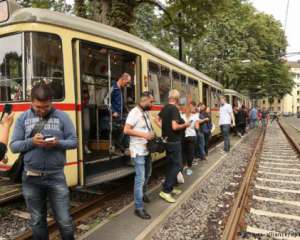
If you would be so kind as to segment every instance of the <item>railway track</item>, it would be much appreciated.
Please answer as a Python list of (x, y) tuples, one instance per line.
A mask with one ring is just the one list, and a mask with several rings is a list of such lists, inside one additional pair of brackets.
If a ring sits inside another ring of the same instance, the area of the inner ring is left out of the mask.
[(15, 184), (11, 183), (8, 179), (4, 178), (0, 178), (0, 206), (2, 206), (8, 203), (13, 200), (15, 200), (22, 197), (21, 186), (20, 184)]
[(286, 239), (295, 240), (300, 239), (300, 161), (299, 154), (300, 152), (298, 144), (294, 142), (293, 138), (289, 136), (289, 132), (279, 124), (273, 123), (266, 131), (264, 137), (258, 143), (244, 178), (224, 231), (223, 240), (240, 239)]

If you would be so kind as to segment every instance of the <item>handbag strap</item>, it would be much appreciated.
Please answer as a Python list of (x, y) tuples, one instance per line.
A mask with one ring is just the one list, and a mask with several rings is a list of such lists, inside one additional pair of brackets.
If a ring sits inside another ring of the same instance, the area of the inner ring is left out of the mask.
[(149, 125), (146, 117), (146, 113), (145, 112), (141, 110), (142, 114), (146, 124), (147, 129), (151, 132), (154, 132), (150, 121), (149, 116), (148, 118), (150, 123), (150, 127)]

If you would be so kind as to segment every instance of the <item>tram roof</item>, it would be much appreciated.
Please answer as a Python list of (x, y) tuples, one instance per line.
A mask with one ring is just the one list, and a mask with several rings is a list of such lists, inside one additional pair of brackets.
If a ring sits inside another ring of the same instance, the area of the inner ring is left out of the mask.
[(10, 24), (29, 22), (36, 22), (58, 26), (94, 35), (115, 41), (132, 47), (137, 48), (161, 59), (182, 69), (216, 86), (216, 87), (223, 88), (223, 86), (218, 82), (197, 70), (171, 56), (170, 55), (155, 47), (148, 42), (141, 39), (131, 34), (110, 26), (82, 18), (48, 10), (44, 9), (32, 8), (19, 8), (13, 12), (8, 21), (1, 24), (2, 26)]
[(224, 89), (224, 93), (225, 95), (229, 94), (234, 95), (241, 97), (247, 97), (242, 94), (232, 89)]

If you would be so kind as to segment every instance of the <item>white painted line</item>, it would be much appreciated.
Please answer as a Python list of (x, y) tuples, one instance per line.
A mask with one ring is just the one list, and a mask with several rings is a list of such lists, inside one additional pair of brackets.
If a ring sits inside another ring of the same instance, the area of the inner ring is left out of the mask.
[(300, 181), (293, 181), (283, 180), (273, 179), (263, 178), (257, 177), (256, 180), (270, 182), (284, 183), (293, 184), (300, 184)]
[(289, 193), (300, 194), (300, 190), (293, 190), (289, 189), (277, 188), (268, 187), (257, 185), (255, 185), (255, 188), (263, 190), (272, 191), (274, 191), (284, 193)]
[(262, 197), (254, 195), (253, 198), (254, 199), (260, 201), (274, 202), (275, 203), (287, 204), (295, 206), (300, 207), (300, 202), (296, 201), (290, 201), (278, 199), (270, 198)]
[(300, 177), (300, 175), (298, 174), (288, 174), (278, 173), (270, 172), (262, 171), (258, 171), (258, 173), (263, 174), (274, 175), (279, 176), (294, 177)]
[(300, 169), (290, 168), (285, 168), (277, 167), (273, 167), (259, 166), (259, 168), (270, 169), (277, 170), (281, 170), (296, 171), (300, 171)]
[(257, 215), (271, 217), (283, 218), (286, 219), (300, 221), (300, 216), (293, 215), (287, 214), (285, 214), (273, 212), (261, 210), (256, 209), (252, 208), (250, 209), (250, 213)]
[(292, 236), (292, 234), (276, 232), (275, 231), (271, 231), (259, 228), (248, 226), (247, 225), (246, 232), (251, 233), (257, 235), (265, 235), (274, 239), (278, 239), (293, 240), (300, 240), (300, 237), (296, 236), (297, 237)]
[(266, 164), (279, 165), (299, 165), (300, 167), (300, 163), (288, 163), (283, 161), (279, 162), (264, 161), (259, 162), (262, 164)]

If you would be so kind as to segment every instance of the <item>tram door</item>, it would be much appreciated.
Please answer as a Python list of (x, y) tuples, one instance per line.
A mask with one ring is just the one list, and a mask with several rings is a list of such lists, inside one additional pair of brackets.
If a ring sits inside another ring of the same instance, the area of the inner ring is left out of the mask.
[[(116, 149), (117, 142), (121, 137), (123, 131), (120, 126), (115, 127), (112, 120), (111, 107), (111, 94), (113, 87), (115, 87), (120, 76), (124, 73), (128, 73), (131, 77), (131, 84), (126, 87), (122, 88), (123, 101), (125, 114), (132, 108), (135, 103), (136, 94), (135, 90), (137, 71), (136, 72), (137, 62), (137, 56), (123, 51), (110, 48), (102, 45), (84, 41), (76, 41), (75, 45), (75, 50), (80, 52), (76, 54), (77, 58), (77, 76), (78, 96), (80, 96), (78, 100), (81, 105), (81, 112), (79, 117), (81, 128), (81, 156), (83, 160), (82, 171), (84, 178), (84, 184), (91, 185), (103, 180), (100, 175), (104, 175), (110, 180), (108, 172), (112, 173), (114, 169), (122, 168), (125, 164), (124, 155), (119, 149)], [(114, 138), (118, 130), (118, 139)], [(124, 139), (124, 148), (126, 148), (126, 142)]]

